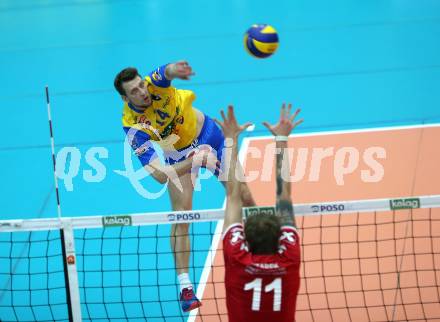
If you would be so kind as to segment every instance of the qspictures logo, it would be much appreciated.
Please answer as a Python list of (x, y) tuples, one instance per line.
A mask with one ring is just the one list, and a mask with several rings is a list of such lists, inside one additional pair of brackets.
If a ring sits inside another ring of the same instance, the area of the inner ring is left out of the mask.
[[(202, 144), (196, 139), (187, 148), (178, 151), (173, 147), (180, 137), (172, 131), (167, 137), (160, 136), (159, 131), (147, 123), (142, 123), (140, 128), (155, 132), (160, 139), (156, 142), (148, 141), (144, 142), (136, 136), (139, 129), (133, 127), (128, 131), (124, 145), (123, 161), (125, 168), (121, 170), (113, 169), (113, 172), (126, 178), (138, 194), (147, 199), (158, 199), (166, 192), (168, 184), (172, 183), (182, 192), (183, 186), (174, 168), (170, 167), (165, 184), (157, 191), (150, 191), (150, 185), (143, 184), (143, 179), (152, 175), (151, 171), (138, 164), (132, 154), (140, 158), (148, 157), (147, 153), (165, 160), (174, 160), (174, 162), (193, 155), (192, 173), (197, 174), (191, 176), (195, 191), (201, 191), (201, 181), (206, 180), (214, 176), (221, 162), (220, 170), (224, 170), (237, 167), (230, 164), (229, 143), (225, 140), (220, 159), (216, 159), (219, 151), (202, 149)], [(381, 161), (388, 157), (385, 148), (378, 146), (373, 146), (359, 150), (354, 147), (346, 146), (338, 147), (328, 146), (326, 147), (309, 147), (287, 148), (283, 151), (289, 156), (282, 166), (287, 171), (281, 171), (282, 180), (293, 183), (308, 182), (320, 182), (324, 173), (334, 179), (334, 183), (338, 186), (344, 186), (348, 178), (368, 184), (380, 182), (385, 177), (385, 168)], [(89, 168), (82, 169), (82, 178), (85, 182), (96, 183), (102, 182), (106, 178), (107, 169), (102, 159), (109, 159), (109, 151), (103, 147), (92, 147), (86, 151), (85, 156), (76, 146), (64, 147), (56, 154), (56, 176), (63, 181), (66, 191), (74, 191), (74, 179), (80, 174), (81, 164), (85, 162)], [(248, 172), (245, 177), (239, 170), (233, 173), (240, 182), (251, 183), (257, 180), (263, 182), (273, 182), (274, 156), (281, 154), (281, 149), (275, 147), (277, 143), (273, 142), (261, 148), (254, 146), (248, 146), (244, 155), (244, 159), (252, 159), (262, 165)], [(223, 182), (229, 180), (229, 171), (220, 171), (218, 179)], [(331, 174), (321, 170), (330, 168), (333, 170)], [(200, 168), (205, 168), (209, 170), (198, 173)]]
[(390, 207), (392, 210), (411, 209), (415, 209), (420, 208), (420, 199), (418, 198), (406, 198), (402, 199), (394, 199), (390, 200)]
[(132, 224), (132, 220), (131, 216), (106, 216), (102, 218), (102, 223), (104, 227), (108, 227), (127, 226), (131, 226)]

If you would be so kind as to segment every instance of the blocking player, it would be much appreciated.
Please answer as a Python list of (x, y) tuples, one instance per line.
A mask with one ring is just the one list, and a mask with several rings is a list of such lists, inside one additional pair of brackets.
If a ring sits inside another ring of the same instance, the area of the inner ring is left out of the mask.
[[(299, 112), (291, 113), (291, 105), (286, 109), (283, 103), (279, 122), (274, 125), (263, 123), (275, 137), (277, 150), (276, 161), (276, 207), (272, 214), (262, 213), (250, 215), (243, 226), (242, 219), (242, 202), (240, 196), (240, 185), (231, 165), (227, 185), (227, 200), (223, 231), (223, 247), (225, 266), (225, 276), (226, 298), (229, 322), (241, 322), (245, 321), (260, 322), (291, 322), (295, 320), (296, 301), (299, 288), (300, 254), (299, 238), (296, 227), (291, 197), (291, 183), (282, 179), (289, 177), (290, 165), (288, 161), (287, 138), (291, 131), (303, 120), (293, 121)], [(245, 126), (239, 126), (235, 118), (232, 107), (229, 107), (227, 118), (222, 111), (223, 122), (218, 121), (227, 140), (230, 139), (234, 144), (223, 153), (230, 155), (232, 165), (237, 163), (237, 139), (240, 132), (244, 130)]]
[[(216, 161), (221, 160), (224, 141), (222, 132), (210, 117), (193, 107), (192, 103), (195, 99), (195, 94), (188, 90), (177, 89), (171, 86), (171, 81), (176, 78), (187, 80), (194, 74), (190, 65), (185, 60), (159, 67), (143, 79), (135, 68), (126, 68), (119, 72), (115, 78), (114, 85), (124, 102), (122, 122), (129, 141), (135, 153), (146, 170), (150, 172), (154, 179), (161, 183), (168, 183), (168, 189), (173, 211), (192, 210), (193, 183), (194, 174), (198, 172), (198, 167), (206, 167), (217, 175), (219, 174), (219, 165)], [(190, 251), (190, 242), (188, 234), (188, 224), (173, 224), (171, 231), (171, 245), (174, 255), (176, 269), (180, 286), (180, 297), (182, 309), (185, 313), (202, 305), (194, 294), (193, 287), (188, 275), (188, 270)], [(247, 186), (243, 182), (240, 186), (240, 194), (244, 205), (252, 206), (254, 202)], [(165, 159), (165, 165), (159, 160), (157, 152), (153, 147), (152, 142), (156, 142), (162, 149)]]

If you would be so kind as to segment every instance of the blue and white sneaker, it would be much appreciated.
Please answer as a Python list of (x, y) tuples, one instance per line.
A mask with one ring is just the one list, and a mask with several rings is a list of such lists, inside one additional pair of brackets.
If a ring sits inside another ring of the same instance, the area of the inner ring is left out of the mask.
[(191, 288), (184, 288), (180, 294), (180, 300), (182, 309), (184, 312), (188, 312), (197, 308), (201, 306), (202, 304), (198, 299), (194, 293), (193, 289)]

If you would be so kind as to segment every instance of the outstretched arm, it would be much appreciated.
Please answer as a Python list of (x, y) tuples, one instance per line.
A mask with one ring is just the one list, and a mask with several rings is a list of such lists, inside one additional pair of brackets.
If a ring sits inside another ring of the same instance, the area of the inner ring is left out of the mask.
[(292, 115), (291, 112), (292, 105), (290, 103), (287, 108), (283, 103), (281, 110), (280, 118), (278, 123), (274, 125), (264, 122), (263, 125), (267, 127), (275, 137), (276, 143), (276, 203), (277, 215), (279, 216), (282, 225), (291, 225), (296, 226), (291, 196), (291, 185), (290, 181), (283, 180), (283, 178), (288, 178), (290, 174), (290, 166), (288, 148), (288, 136), (296, 126), (303, 122), (303, 120), (293, 121), (300, 111), (298, 108)]
[(184, 80), (189, 80), (194, 74), (192, 68), (187, 61), (177, 61), (179, 62), (163, 65), (149, 73), (148, 77), (151, 82), (156, 86), (162, 88), (167, 88), (171, 86), (171, 81), (176, 78)]
[(171, 81), (172, 80), (176, 78), (182, 79), (185, 80), (189, 80), (191, 75), (192, 76), (194, 75), (194, 73), (191, 66), (189, 65), (187, 61), (179, 61), (175, 63), (168, 64), (165, 69), (165, 75), (167, 79)]
[(225, 166), (225, 171), (227, 171), (226, 191), (227, 196), (224, 223), (223, 227), (223, 231), (233, 224), (242, 222), (242, 211), (241, 184), (236, 175), (236, 168), (241, 169), (238, 163), (238, 140), (239, 134), (252, 124), (248, 123), (240, 126), (237, 122), (234, 112), (233, 107), (229, 105), (227, 115), (227, 117), (222, 109), (221, 114), (223, 122), (215, 119), (216, 123), (222, 128), (225, 138), (225, 147), (224, 154)]

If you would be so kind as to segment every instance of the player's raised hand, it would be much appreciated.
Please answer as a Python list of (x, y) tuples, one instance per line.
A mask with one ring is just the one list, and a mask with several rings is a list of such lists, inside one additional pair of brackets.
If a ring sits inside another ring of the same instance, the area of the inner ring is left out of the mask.
[(242, 125), (239, 125), (236, 119), (234, 112), (233, 106), (229, 104), (228, 108), (227, 117), (222, 109), (220, 112), (223, 120), (224, 121), (219, 121), (218, 119), (214, 119), (215, 122), (221, 127), (225, 137), (232, 138), (236, 138), (243, 131), (247, 128), (252, 125), (250, 122), (248, 122)]
[(168, 65), (166, 71), (167, 78), (172, 79), (177, 78), (185, 80), (189, 80), (191, 75), (192, 76), (196, 74), (193, 71), (191, 66), (189, 65), (187, 61), (179, 61), (175, 63), (173, 63)]
[(295, 120), (301, 109), (297, 109), (292, 115), (291, 111), (293, 105), (289, 103), (287, 109), (284, 102), (281, 109), (280, 117), (278, 123), (271, 125), (267, 122), (263, 122), (263, 125), (275, 136), (288, 136), (295, 127), (303, 122), (303, 119), (296, 121)]

